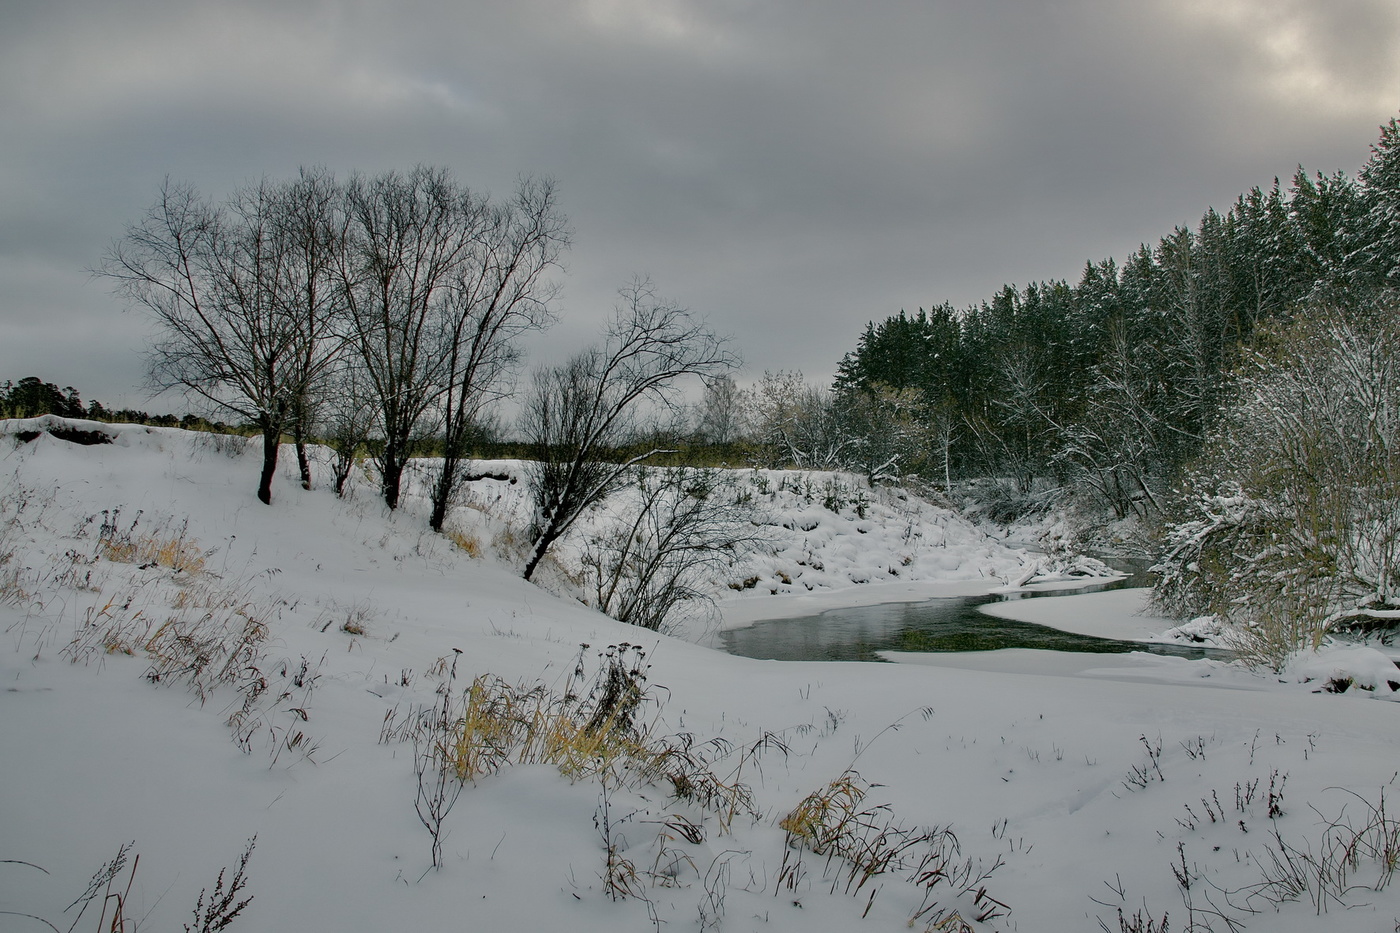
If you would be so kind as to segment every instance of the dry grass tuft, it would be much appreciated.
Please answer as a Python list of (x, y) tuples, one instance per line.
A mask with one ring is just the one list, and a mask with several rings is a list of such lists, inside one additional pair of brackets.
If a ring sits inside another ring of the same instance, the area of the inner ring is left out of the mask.
[(896, 823), (888, 805), (865, 806), (869, 786), (854, 770), (848, 770), (822, 788), (807, 795), (778, 824), (787, 834), (788, 849), (778, 875), (777, 891), (797, 891), (808, 873), (801, 854), (804, 850), (825, 857), (823, 876), (833, 894), (840, 888), (853, 897), (867, 891), (864, 915), (868, 914), (882, 885), (870, 883), (885, 874), (900, 877), (922, 889), (922, 900), (909, 919), (910, 926), (923, 921), (926, 930), (961, 930), (966, 923), (956, 901), (980, 923), (1008, 913), (1010, 908), (988, 894), (983, 882), (1003, 864), (1000, 856), (989, 866), (971, 858), (961, 859), (959, 841), (949, 828), (909, 829)]
[(512, 685), (492, 675), (480, 675), (464, 692), (450, 741), (450, 764), (458, 779), (465, 781), (492, 774), (511, 764), (552, 764), (569, 778), (592, 776), (610, 768), (619, 757), (644, 762), (650, 757), (646, 747), (648, 729), (637, 722), (637, 713), (645, 697), (645, 653), (638, 645), (610, 645), (603, 653), (604, 664), (589, 690), (578, 689), (584, 676), (584, 647), (568, 684), (560, 694), (543, 685)]
[(848, 770), (823, 788), (808, 795), (779, 822), (779, 827), (788, 833), (789, 845), (802, 846), (820, 855), (850, 847), (849, 843), (858, 828), (855, 824), (863, 814), (857, 811), (867, 792), (858, 774)]
[(216, 686), (236, 683), (245, 669), (258, 666), (268, 634), (267, 620), (277, 609), (272, 602), (255, 600), (247, 586), (235, 589), (201, 577), (166, 600), (169, 591), (153, 579), (137, 579), (98, 593), (98, 601), (85, 610), (82, 623), (61, 654), (74, 663), (89, 663), (109, 654), (145, 655), (150, 662), (144, 676), (153, 683), (183, 682), (195, 692), (202, 703)]
[(19, 541), (23, 528), (22, 521), (23, 513), (31, 495), (27, 490), (6, 488), (4, 497), (0, 497), (0, 605), (22, 605), (31, 601), (34, 594), (27, 584), (22, 560), (18, 552)]
[(5, 548), (2, 535), (0, 538), (0, 605), (21, 605), (31, 600), (32, 594), (24, 585), (20, 564), (15, 559), (14, 551)]
[(472, 780), (481, 775), (494, 774), (507, 764), (552, 764), (570, 778), (591, 775), (608, 768), (618, 757), (634, 755), (640, 750), (635, 738), (616, 728), (615, 720), (607, 720), (590, 729), (590, 721), (580, 715), (577, 705), (539, 685), (533, 687), (515, 686), (488, 674), (477, 678), (465, 692), (463, 712), (456, 725), (451, 760), (458, 779)]
[(377, 616), (377, 609), (367, 599), (348, 605), (333, 601), (318, 614), (312, 625), (324, 633), (334, 625), (342, 632), (353, 636), (362, 637), (368, 634), (370, 621)]
[[(639, 645), (610, 645), (598, 653), (600, 665), (591, 678), (588, 674), (587, 645), (582, 646), (576, 665), (562, 691), (540, 684), (513, 684), (491, 674), (480, 675), (465, 689), (430, 708), (416, 709), (403, 721), (394, 709), (387, 712), (381, 730), (381, 742), (412, 741), (424, 748), (434, 748), (443, 768), (458, 782), (472, 781), (519, 764), (550, 764), (571, 779), (600, 777), (611, 781), (624, 774), (628, 781), (668, 787), (674, 797), (716, 814), (723, 832), (738, 815), (760, 818), (750, 788), (742, 781), (743, 770), (767, 750), (787, 750), (770, 734), (742, 751), (720, 738), (699, 744), (689, 734), (659, 736), (655, 719), (644, 720), (642, 714), (652, 703), (657, 714), (661, 705), (650, 697), (645, 677), (645, 652)], [(445, 677), (451, 662), (445, 656), (427, 674)], [(719, 773), (718, 764), (739, 751), (738, 761), (727, 774)]]
[(443, 532), (453, 544), (473, 559), (479, 559), (482, 555), (482, 546), (477, 538), (455, 529), (448, 529)]
[(154, 624), (153, 617), (157, 611), (151, 607), (151, 593), (146, 581), (134, 581), (122, 588), (98, 592), (99, 601), (84, 609), (81, 623), (73, 637), (59, 652), (71, 662), (88, 664), (106, 655), (117, 654), (133, 655), (144, 646)]
[(268, 628), (256, 606), (231, 601), (227, 604), (209, 608), (199, 615), (185, 614), (171, 615), (146, 639), (142, 647), (151, 660), (146, 676), (153, 684), (173, 680), (184, 681), (204, 701), (210, 691), (219, 685), (235, 683), (244, 669), (256, 666), (262, 655), (262, 645), (268, 636)]
[(149, 532), (137, 532), (142, 512), (138, 511), (129, 525), (124, 525), (120, 518), (121, 509), (103, 510), (103, 520), (99, 530), (98, 555), (107, 560), (118, 563), (137, 564), (143, 567), (161, 566), (196, 576), (203, 571), (208, 553), (193, 540), (188, 538), (188, 521), (184, 522), (176, 532), (171, 533), (162, 528)]

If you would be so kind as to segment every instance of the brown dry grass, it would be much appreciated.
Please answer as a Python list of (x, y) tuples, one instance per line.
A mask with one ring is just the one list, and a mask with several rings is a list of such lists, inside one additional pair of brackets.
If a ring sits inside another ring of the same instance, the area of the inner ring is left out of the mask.
[(473, 559), (479, 559), (482, 555), (482, 546), (477, 538), (456, 529), (447, 529), (443, 533), (456, 547), (464, 552)]
[(145, 565), (157, 565), (193, 575), (204, 571), (207, 554), (196, 541), (184, 539), (183, 535), (171, 537), (158, 534), (144, 534), (128, 540), (102, 540), (99, 545), (100, 556), (112, 562)]

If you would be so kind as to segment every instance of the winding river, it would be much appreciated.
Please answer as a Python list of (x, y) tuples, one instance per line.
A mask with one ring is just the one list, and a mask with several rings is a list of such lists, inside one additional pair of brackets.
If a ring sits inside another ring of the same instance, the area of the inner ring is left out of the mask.
[(722, 643), (729, 653), (753, 658), (800, 661), (881, 661), (880, 651), (925, 652), (987, 651), (1008, 648), (1032, 648), (1071, 652), (1120, 653), (1139, 651), (1193, 658), (1219, 655), (1209, 649), (1106, 639), (1070, 633), (1035, 624), (999, 618), (977, 610), (979, 606), (1008, 599), (1045, 598), (1149, 584), (1144, 562), (1113, 560), (1114, 567), (1130, 574), (1126, 578), (1070, 589), (934, 599), (913, 603), (891, 603), (829, 610), (816, 615), (761, 621), (747, 627), (721, 632)]

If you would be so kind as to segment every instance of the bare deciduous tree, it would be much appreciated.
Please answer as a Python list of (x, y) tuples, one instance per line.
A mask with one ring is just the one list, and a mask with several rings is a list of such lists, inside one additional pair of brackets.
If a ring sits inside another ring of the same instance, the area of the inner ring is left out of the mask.
[(370, 438), (376, 419), (376, 407), (357, 357), (347, 353), (337, 368), (330, 374), (321, 403), (314, 406), (320, 434), (335, 456), (332, 466), (336, 496), (343, 497), (350, 474)]
[(704, 443), (718, 445), (729, 445), (739, 439), (742, 430), (743, 410), (743, 394), (732, 376), (725, 374), (707, 382), (700, 406), (697, 412), (695, 432)]
[(445, 169), (420, 165), (406, 174), (391, 172), (371, 178), (356, 177), (348, 186), (349, 238), (341, 273), (351, 332), (376, 404), (381, 447), (377, 454), (384, 500), (393, 509), (398, 505), (404, 468), (418, 441), (439, 433), (444, 443), (444, 463), (434, 491), (433, 528), (440, 528), (457, 482), (465, 441), (476, 417), (516, 358), (512, 337), (549, 321), (547, 303), (553, 291), (545, 276), (569, 241), (565, 220), (558, 211), (552, 182), (524, 180), (512, 202), (498, 205), (460, 185)]
[(324, 173), (309, 170), (296, 181), (277, 185), (266, 181), (236, 191), (224, 205), (211, 205), (190, 186), (165, 183), (156, 204), (110, 248), (97, 274), (113, 279), (120, 295), (153, 314), (160, 332), (149, 354), (150, 380), (157, 389), (179, 388), (257, 425), (263, 434), (264, 456), (257, 497), (269, 504), (281, 436), (314, 382), (336, 353), (335, 312), (329, 301), (323, 251), (333, 237), (327, 216), (305, 216), (300, 206), (327, 193), (333, 185)]
[(437, 429), (430, 417), (442, 389), (445, 367), (442, 320), (460, 265), (472, 246), (472, 229), (465, 214), (473, 208), (444, 169), (417, 166), (407, 174), (389, 172), (372, 178), (356, 177), (349, 184), (346, 196), (351, 227), (340, 270), (350, 330), (375, 402), (381, 446), (377, 453), (383, 499), (391, 509), (398, 506), (403, 472), (415, 444)]
[(431, 528), (440, 532), (453, 495), (460, 481), (460, 469), (470, 435), (485, 405), (505, 392), (503, 381), (520, 359), (515, 339), (525, 331), (545, 326), (551, 319), (548, 303), (556, 291), (545, 276), (569, 242), (566, 221), (557, 209), (554, 184), (547, 180), (524, 180), (511, 203), (495, 206), (480, 200), (466, 219), (472, 223), (473, 241), (455, 277), (445, 312), (446, 369), (443, 396), (443, 461), (433, 493)]
[(843, 412), (826, 389), (808, 384), (800, 371), (765, 372), (763, 379), (746, 392), (749, 431), (763, 452), (764, 465), (772, 467), (787, 464), (808, 469), (840, 469), (847, 462), (856, 441)]
[(532, 465), (531, 490), (535, 512), (530, 531), (531, 550), (522, 575), (530, 580), (548, 549), (572, 526), (581, 512), (614, 490), (630, 468), (660, 451), (652, 449), (611, 463), (610, 459), (638, 434), (638, 422), (648, 404), (664, 410), (676, 406), (682, 381), (688, 377), (712, 378), (730, 370), (737, 361), (721, 339), (683, 309), (658, 298), (650, 282), (639, 279), (620, 291), (622, 300), (601, 347), (582, 352), (563, 365), (537, 371), (524, 407), (522, 426), (526, 439), (536, 447), (538, 460)]
[(1056, 460), (1069, 466), (1075, 478), (1083, 482), (1111, 507), (1119, 519), (1134, 513), (1145, 518), (1160, 511), (1160, 478), (1166, 469), (1161, 452), (1166, 446), (1160, 438), (1174, 429), (1156, 410), (1159, 391), (1141, 348), (1135, 347), (1120, 327), (1114, 327), (1102, 360), (1095, 368), (1096, 377), (1086, 396), (1083, 414), (1073, 422), (1053, 425), (1060, 437)]
[(347, 223), (340, 187), (325, 168), (302, 169), (297, 180), (279, 189), (279, 204), (273, 216), (273, 229), (280, 252), (288, 256), (284, 272), (273, 280), (275, 302), (302, 332), (294, 347), (290, 419), (302, 488), (310, 489), (312, 480), (305, 444), (314, 421), (316, 406), (324, 401), (323, 385), (328, 371), (336, 362), (344, 345), (342, 296), (336, 281), (336, 272), (345, 241)]
[(936, 417), (914, 389), (896, 389), (878, 382), (868, 389), (851, 393), (841, 400), (853, 443), (848, 446), (842, 465), (864, 473), (869, 484), (900, 481), (905, 474), (928, 461), (937, 426)]

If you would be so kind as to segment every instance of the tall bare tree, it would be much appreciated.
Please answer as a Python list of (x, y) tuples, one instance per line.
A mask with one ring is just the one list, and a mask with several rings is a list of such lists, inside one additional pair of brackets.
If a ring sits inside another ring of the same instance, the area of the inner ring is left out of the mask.
[(474, 240), (462, 193), (445, 169), (418, 166), (406, 174), (390, 172), (371, 178), (356, 176), (347, 187), (346, 205), (350, 220), (349, 235), (340, 270), (352, 339), (363, 362), (363, 373), (373, 392), (381, 444), (377, 454), (383, 498), (390, 509), (398, 506), (403, 471), (416, 443), (437, 429), (432, 410), (442, 391), (447, 365), (444, 353), (443, 312), (451, 300), (455, 277)]
[(310, 489), (312, 479), (305, 446), (318, 407), (325, 399), (324, 387), (328, 371), (334, 366), (344, 346), (344, 302), (336, 274), (346, 241), (347, 222), (342, 189), (326, 168), (301, 168), (297, 179), (278, 189), (278, 208), (274, 213), (272, 230), (279, 253), (286, 256), (285, 272), (271, 283), (274, 302), (300, 330), (292, 361), (291, 427), (302, 487)]
[(440, 528), (458, 480), (458, 470), (472, 425), (516, 360), (515, 335), (549, 321), (548, 301), (553, 291), (546, 277), (569, 240), (565, 221), (558, 211), (552, 182), (523, 180), (513, 200), (499, 205), (461, 185), (444, 168), (419, 166), (407, 172), (355, 178), (347, 188), (348, 236), (341, 266), (342, 289), (348, 309), (349, 328), (375, 402), (381, 448), (377, 454), (384, 499), (391, 509), (398, 506), (405, 466), (418, 441), (437, 434), (444, 443), (444, 461), (434, 489), (433, 528)]
[(697, 414), (695, 432), (702, 442), (721, 446), (733, 444), (740, 436), (742, 428), (743, 408), (743, 394), (733, 377), (727, 374), (708, 381)]
[(321, 243), (305, 248), (324, 234), (319, 216), (307, 229), (297, 203), (334, 190), (327, 174), (314, 170), (289, 183), (260, 182), (236, 191), (223, 206), (209, 203), (189, 185), (164, 183), (157, 203), (111, 247), (97, 273), (114, 280), (119, 295), (152, 313), (159, 331), (148, 358), (150, 381), (156, 389), (178, 388), (258, 426), (262, 434), (264, 454), (257, 498), (269, 504), (281, 437), (299, 402), (336, 352), (335, 310), (324, 301), (327, 268), (321, 262)]
[(522, 180), (513, 200), (500, 206), (464, 197), (464, 220), (472, 225), (473, 240), (454, 278), (447, 302), (443, 305), (446, 367), (442, 398), (443, 462), (434, 488), (430, 527), (440, 532), (461, 476), (460, 467), (467, 453), (468, 441), (484, 406), (508, 391), (505, 381), (520, 359), (516, 339), (522, 332), (547, 325), (552, 319), (548, 304), (557, 289), (546, 277), (568, 243), (569, 234), (564, 216), (557, 210), (555, 188), (550, 180)]
[(538, 370), (525, 402), (522, 423), (524, 434), (538, 451), (530, 482), (535, 511), (530, 532), (532, 549), (522, 575), (529, 580), (552, 545), (569, 530), (581, 513), (616, 488), (632, 467), (661, 451), (653, 449), (628, 457), (615, 456), (624, 446), (641, 435), (637, 427), (649, 404), (655, 409), (672, 409), (678, 404), (681, 385), (687, 377), (714, 378), (729, 371), (738, 361), (724, 341), (686, 311), (658, 297), (649, 281), (637, 280), (620, 291), (621, 300), (602, 346), (583, 351), (561, 366)]

